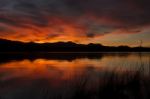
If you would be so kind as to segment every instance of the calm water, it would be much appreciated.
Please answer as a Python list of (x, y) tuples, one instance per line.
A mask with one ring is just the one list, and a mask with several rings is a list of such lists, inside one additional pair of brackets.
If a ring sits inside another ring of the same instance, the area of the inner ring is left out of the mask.
[[(115, 53), (104, 53), (106, 54), (96, 53), (90, 54), (86, 53), (82, 54), (83, 53), (77, 54), (78, 53), (73, 54), (65, 53), (61, 54), (61, 53), (43, 53), (33, 54), (34, 55), (26, 54), (2, 54), (0, 58), (0, 99), (84, 99), (82, 98), (91, 99), (105, 99), (110, 97), (114, 97), (117, 99), (139, 99), (137, 98), (145, 99), (149, 99), (150, 87), (149, 81), (150, 73), (150, 53), (121, 53), (123, 54)], [(140, 96), (136, 96), (139, 94), (140, 92)]]

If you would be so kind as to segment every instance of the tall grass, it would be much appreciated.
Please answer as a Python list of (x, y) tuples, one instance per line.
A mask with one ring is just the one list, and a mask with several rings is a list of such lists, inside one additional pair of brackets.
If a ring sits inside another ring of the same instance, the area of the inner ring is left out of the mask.
[[(150, 99), (150, 75), (146, 76), (144, 74), (144, 67), (142, 63), (139, 69), (134, 72), (127, 71), (121, 74), (119, 74), (113, 71), (111, 72), (106, 72), (104, 76), (99, 82), (100, 84), (96, 87), (99, 87), (95, 90), (87, 90), (88, 84), (88, 77), (84, 77), (84, 78), (77, 81), (79, 82), (75, 84), (78, 84), (71, 89), (74, 90), (73, 97), (72, 95), (71, 99)], [(150, 60), (149, 62), (149, 69), (150, 67)]]

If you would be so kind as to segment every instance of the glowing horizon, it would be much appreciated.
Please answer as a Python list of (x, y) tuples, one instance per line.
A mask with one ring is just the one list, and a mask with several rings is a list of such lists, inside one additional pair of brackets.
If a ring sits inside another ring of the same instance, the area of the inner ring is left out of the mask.
[(147, 46), (150, 47), (150, 19), (149, 6), (150, 2), (147, 0), (118, 0), (60, 0), (29, 0), (31, 1), (23, 0), (6, 0), (4, 1), (0, 1), (0, 38), (11, 40), (26, 42), (35, 42), (39, 43), (50, 42), (57, 42), (61, 41), (63, 42), (72, 41), (72, 42), (85, 44), (90, 43), (98, 43), (109, 46), (116, 46), (123, 45), (134, 46), (138, 46), (141, 39), (143, 42), (143, 46)]

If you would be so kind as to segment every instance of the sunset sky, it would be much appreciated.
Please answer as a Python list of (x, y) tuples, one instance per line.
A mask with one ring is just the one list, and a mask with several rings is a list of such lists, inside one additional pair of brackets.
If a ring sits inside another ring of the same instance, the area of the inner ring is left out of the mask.
[(0, 0), (0, 38), (19, 41), (28, 42), (32, 42), (30, 41), (41, 43), (47, 42), (70, 41), (87, 44), (88, 43), (100, 43), (104, 45), (113, 46), (124, 45), (135, 46), (139, 46), (141, 39), (143, 42), (143, 46), (147, 46), (150, 47), (150, 0)]

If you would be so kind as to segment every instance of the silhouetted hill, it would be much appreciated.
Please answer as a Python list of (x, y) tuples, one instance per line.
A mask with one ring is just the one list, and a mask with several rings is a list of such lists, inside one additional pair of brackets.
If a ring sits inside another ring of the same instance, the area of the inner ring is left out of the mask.
[(78, 44), (71, 42), (64, 42), (48, 43), (42, 43), (42, 44), (30, 42), (29, 43), (25, 43), (17, 41), (13, 41), (2, 39), (0, 39), (0, 52), (129, 52), (127, 51), (136, 52), (142, 52), (140, 51), (149, 52), (150, 50), (150, 48), (142, 47), (135, 47), (133, 48), (126, 46), (113, 47), (109, 46), (104, 46), (100, 44), (95, 44), (91, 43), (86, 45), (84, 44)]

